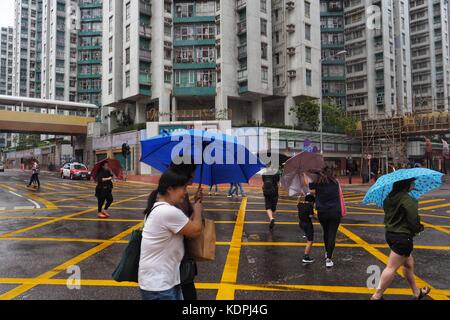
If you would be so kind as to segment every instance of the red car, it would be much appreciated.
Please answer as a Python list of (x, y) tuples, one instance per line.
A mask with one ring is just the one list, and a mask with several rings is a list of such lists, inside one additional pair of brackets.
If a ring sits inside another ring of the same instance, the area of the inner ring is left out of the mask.
[(84, 164), (80, 163), (66, 163), (60, 170), (60, 175), (62, 179), (69, 178), (70, 180), (79, 179), (83, 179), (90, 180), (91, 178), (91, 172)]

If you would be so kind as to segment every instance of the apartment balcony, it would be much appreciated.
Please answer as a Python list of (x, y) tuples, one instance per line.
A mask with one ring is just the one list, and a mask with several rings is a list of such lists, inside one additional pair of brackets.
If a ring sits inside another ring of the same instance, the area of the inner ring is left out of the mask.
[(375, 64), (375, 69), (378, 70), (383, 70), (384, 68), (384, 61), (376, 61)]
[(139, 26), (139, 35), (146, 38), (151, 38), (151, 30), (152, 32), (151, 26), (142, 24), (142, 25)]
[(140, 73), (139, 76), (139, 84), (146, 85), (150, 86), (151, 84), (151, 75), (149, 74), (144, 73)]
[(140, 60), (145, 61), (146, 61), (150, 62), (151, 60), (151, 51), (146, 49), (140, 49), (139, 52), (139, 56)]
[(374, 48), (375, 53), (379, 53), (384, 51), (384, 47), (383, 43), (375, 43)]
[(197, 81), (197, 82), (189, 86), (182, 86), (178, 85), (173, 88), (173, 95), (176, 96), (212, 96), (216, 95), (216, 85), (214, 81)]
[(384, 79), (376, 79), (375, 84), (377, 88), (384, 87)]
[(139, 10), (140, 12), (151, 16), (151, 4), (144, 1), (140, 1), (139, 6)]
[(243, 9), (246, 8), (247, 2), (247, 0), (237, 0), (236, 5), (236, 10), (238, 10), (238, 11)]
[(238, 22), (237, 29), (238, 27), (238, 34), (242, 34), (247, 32), (247, 26), (246, 21), (240, 21), (242, 22)]

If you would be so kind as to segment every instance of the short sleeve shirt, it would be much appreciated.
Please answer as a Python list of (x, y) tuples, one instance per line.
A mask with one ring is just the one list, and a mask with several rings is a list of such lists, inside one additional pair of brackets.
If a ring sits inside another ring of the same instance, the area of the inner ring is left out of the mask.
[(154, 204), (154, 209), (149, 215), (145, 223), (142, 237), (141, 252), (138, 281), (141, 289), (148, 291), (163, 291), (168, 290), (180, 284), (180, 264), (184, 254), (183, 236), (178, 233), (186, 226), (189, 221), (185, 214), (179, 209), (165, 202), (158, 202)]

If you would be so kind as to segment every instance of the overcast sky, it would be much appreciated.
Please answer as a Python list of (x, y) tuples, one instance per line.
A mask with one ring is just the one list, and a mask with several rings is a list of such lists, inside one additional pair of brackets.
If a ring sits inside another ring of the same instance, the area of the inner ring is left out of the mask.
[(0, 26), (2, 27), (9, 26), (13, 26), (14, 22), (14, 0), (0, 0)]

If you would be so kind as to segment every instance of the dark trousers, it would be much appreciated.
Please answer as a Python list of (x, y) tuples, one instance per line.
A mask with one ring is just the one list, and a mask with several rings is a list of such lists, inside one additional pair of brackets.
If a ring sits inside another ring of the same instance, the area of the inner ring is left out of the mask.
[(106, 204), (104, 209), (106, 210), (109, 208), (113, 201), (113, 197), (111, 191), (107, 192), (103, 192), (101, 193), (97, 196), (98, 200), (98, 211), (100, 214), (106, 199)]
[(193, 283), (182, 284), (181, 287), (183, 295), (184, 300), (192, 301), (196, 301), (197, 299), (197, 294), (195, 286), (196, 285), (192, 282)]
[(336, 239), (338, 228), (340, 224), (341, 218), (341, 213), (337, 212), (318, 212), (318, 218), (323, 230), (324, 243), (327, 254), (327, 258), (331, 259), (334, 251)]
[(38, 175), (38, 173), (34, 173), (34, 175), (33, 173), (30, 179), (29, 186), (30, 186), (34, 183), (32, 182), (36, 182), (40, 188), (40, 181)]

